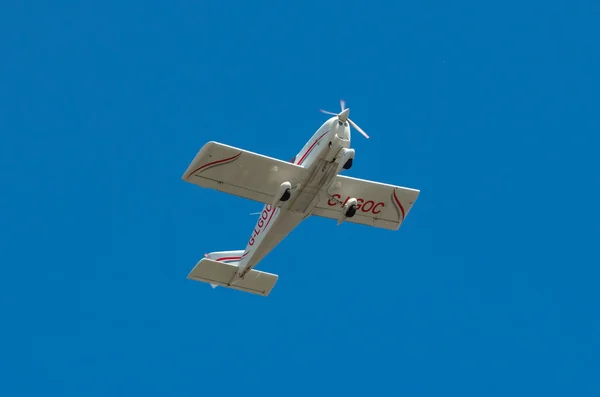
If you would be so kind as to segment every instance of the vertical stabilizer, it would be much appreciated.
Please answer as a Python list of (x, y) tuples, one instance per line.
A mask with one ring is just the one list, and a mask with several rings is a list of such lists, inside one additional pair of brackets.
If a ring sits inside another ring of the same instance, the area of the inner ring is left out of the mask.
[(230, 251), (221, 251), (213, 252), (205, 254), (205, 257), (214, 261), (226, 263), (236, 265), (241, 261), (244, 250), (232, 250)]

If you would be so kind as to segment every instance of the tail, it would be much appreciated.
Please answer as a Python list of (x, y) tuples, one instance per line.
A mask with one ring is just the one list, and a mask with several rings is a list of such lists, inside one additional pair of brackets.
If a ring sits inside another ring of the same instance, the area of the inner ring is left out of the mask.
[(238, 268), (240, 262), (244, 256), (244, 250), (236, 250), (234, 251), (222, 251), (205, 254), (205, 258), (198, 262), (189, 274), (187, 279), (192, 279), (198, 281), (207, 282), (214, 288), (220, 285), (226, 287), (252, 293), (259, 294), (264, 296), (268, 295), (278, 279), (277, 275), (259, 271), (252, 269), (245, 275), (243, 279), (237, 279), (236, 275)]

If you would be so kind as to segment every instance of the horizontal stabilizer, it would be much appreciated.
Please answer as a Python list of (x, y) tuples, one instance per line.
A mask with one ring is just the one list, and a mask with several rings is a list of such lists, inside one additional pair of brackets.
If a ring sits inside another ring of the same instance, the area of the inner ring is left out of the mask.
[(215, 261), (210, 259), (204, 258), (192, 269), (187, 278), (208, 283), (213, 286), (217, 285), (264, 296), (268, 296), (277, 281), (278, 276), (274, 274), (259, 271), (252, 269), (241, 279), (229, 284), (237, 270), (238, 265)]

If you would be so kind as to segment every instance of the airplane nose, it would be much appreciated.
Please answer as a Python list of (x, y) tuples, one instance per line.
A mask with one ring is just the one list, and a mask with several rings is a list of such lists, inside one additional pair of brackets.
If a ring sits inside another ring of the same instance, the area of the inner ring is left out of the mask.
[(349, 108), (345, 108), (339, 115), (339, 119), (343, 122), (346, 122), (348, 120), (349, 114)]

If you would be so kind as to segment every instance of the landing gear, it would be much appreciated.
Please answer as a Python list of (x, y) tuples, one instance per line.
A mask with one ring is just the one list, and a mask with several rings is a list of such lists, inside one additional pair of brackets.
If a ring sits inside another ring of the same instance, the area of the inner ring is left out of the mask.
[(354, 149), (346, 148), (342, 148), (336, 156), (335, 160), (338, 161), (337, 173), (341, 172), (344, 170), (349, 170), (353, 165), (353, 160), (355, 156), (355, 152)]
[(353, 163), (353, 159), (351, 158), (347, 160), (343, 167), (343, 169), (348, 170), (352, 167)]
[(351, 204), (353, 205), (349, 206), (347, 210), (345, 215), (347, 218), (351, 218), (356, 214), (357, 208), (356, 204)]
[(292, 187), (290, 181), (286, 181), (282, 183), (281, 184), (278, 189), (274, 194), (273, 196), (273, 200), (271, 204), (272, 207), (276, 207), (279, 203), (284, 202), (289, 200), (291, 196), (291, 189)]
[(338, 220), (338, 225), (339, 225), (345, 221), (346, 219), (351, 218), (356, 215), (358, 203), (356, 198), (348, 198), (342, 208), (339, 219)]
[(288, 200), (291, 196), (291, 191), (288, 187), (288, 189), (286, 189), (282, 196), (281, 195), (280, 201), (284, 202)]

